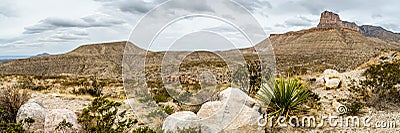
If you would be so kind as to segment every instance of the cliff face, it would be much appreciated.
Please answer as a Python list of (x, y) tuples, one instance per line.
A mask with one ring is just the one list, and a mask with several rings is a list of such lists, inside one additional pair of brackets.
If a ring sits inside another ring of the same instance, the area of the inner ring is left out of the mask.
[(317, 27), (320, 28), (326, 28), (330, 27), (341, 28), (346, 28), (359, 32), (360, 30), (358, 26), (353, 22), (342, 21), (339, 16), (339, 15), (332, 12), (326, 11), (322, 13), (321, 12), (321, 16), (320, 21)]

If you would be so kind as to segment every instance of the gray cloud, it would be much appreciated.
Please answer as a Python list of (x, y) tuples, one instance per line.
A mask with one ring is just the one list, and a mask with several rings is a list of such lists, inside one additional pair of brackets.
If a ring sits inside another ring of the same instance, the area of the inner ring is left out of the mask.
[(2, 1), (1, 3), (0, 1), (0, 16), (11, 17), (15, 17), (18, 15), (16, 14), (17, 10), (13, 7), (15, 6), (11, 6), (10, 2), (6, 1)]
[[(155, 0), (151, 2), (146, 2), (142, 0), (121, 0), (114, 3), (113, 6), (117, 7), (120, 11), (124, 12), (128, 12), (134, 14), (142, 14), (146, 13), (157, 6), (166, 1), (167, 0)], [(195, 0), (191, 1), (183, 0), (171, 0), (173, 1), (168, 1), (167, 7), (164, 7), (170, 10), (171, 11), (183, 10), (193, 12), (212, 12), (214, 11), (207, 2), (208, 1), (202, 0)], [(105, 0), (100, 0), (103, 1)], [(169, 13), (171, 12), (166, 12)]]
[(249, 10), (253, 12), (258, 10), (259, 9), (266, 7), (271, 9), (272, 7), (271, 3), (267, 1), (263, 0), (233, 0), (237, 2)]
[(300, 17), (289, 19), (284, 22), (286, 26), (286, 27), (301, 26), (311, 26), (312, 24), (312, 20), (309, 19), (305, 17), (301, 16)]
[(77, 27), (81, 28), (100, 27), (109, 27), (125, 23), (125, 21), (119, 19), (111, 18), (109, 15), (108, 17), (103, 15), (94, 15), (86, 17), (80, 19), (72, 20), (74, 19), (56, 18), (49, 18), (42, 20), (37, 24), (29, 27), (25, 27), (24, 35), (25, 34), (30, 34), (41, 33), (50, 30), (54, 30), (60, 28), (66, 28)]

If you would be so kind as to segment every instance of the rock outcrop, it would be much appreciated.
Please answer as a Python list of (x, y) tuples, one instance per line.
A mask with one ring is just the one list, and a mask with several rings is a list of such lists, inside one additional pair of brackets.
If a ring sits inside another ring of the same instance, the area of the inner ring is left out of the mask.
[(16, 120), (19, 121), (24, 120), (24, 119), (29, 117), (34, 119), (36, 121), (28, 128), (27, 124), (26, 126), (25, 124), (24, 127), (28, 132), (43, 132), (44, 130), (44, 125), (46, 114), (46, 110), (41, 105), (36, 102), (32, 100), (29, 101), (21, 106), (18, 111)]
[(320, 28), (334, 27), (337, 28), (346, 28), (359, 32), (360, 30), (358, 26), (353, 22), (342, 21), (339, 16), (338, 14), (332, 12), (326, 11), (324, 11), (321, 15), (320, 21), (317, 27)]
[(47, 114), (45, 118), (45, 124), (44, 128), (45, 132), (56, 132), (56, 130), (55, 130), (59, 123), (63, 121), (65, 118), (65, 120), (73, 125), (71, 128), (69, 128), (67, 132), (70, 133), (80, 132), (81, 130), (81, 128), (77, 120), (78, 117), (77, 116), (73, 111), (66, 109), (51, 109)]

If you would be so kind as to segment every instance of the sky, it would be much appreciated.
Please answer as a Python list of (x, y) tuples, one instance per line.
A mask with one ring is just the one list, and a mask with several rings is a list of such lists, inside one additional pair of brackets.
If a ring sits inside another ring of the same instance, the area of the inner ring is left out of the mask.
[[(342, 20), (354, 22), (360, 25), (370, 25), (381, 26), (386, 29), (396, 32), (400, 32), (400, 7), (400, 0), (387, 0), (383, 2), (368, 0), (274, 0), (234, 0), (234, 4), (225, 4), (226, 0), (174, 0), (170, 1), (162, 0), (1, 0), (0, 5), (0, 56), (23, 55), (34, 55), (46, 52), (52, 54), (59, 54), (68, 52), (82, 45), (108, 42), (129, 40), (142, 48), (156, 51), (169, 50), (199, 49), (209, 49), (222, 50), (231, 47), (248, 47), (252, 45), (247, 39), (249, 38), (255, 43), (261, 39), (267, 38), (269, 34), (277, 34), (315, 27), (319, 21), (320, 13), (326, 10), (338, 13)], [(211, 17), (184, 17), (171, 23), (174, 18), (188, 14), (207, 14), (221, 17), (228, 22)], [(159, 34), (153, 41), (153, 45), (149, 46), (145, 39), (151, 40), (157, 30)], [(225, 45), (218, 45), (218, 41), (233, 43)], [(231, 25), (230, 21), (238, 21)]]

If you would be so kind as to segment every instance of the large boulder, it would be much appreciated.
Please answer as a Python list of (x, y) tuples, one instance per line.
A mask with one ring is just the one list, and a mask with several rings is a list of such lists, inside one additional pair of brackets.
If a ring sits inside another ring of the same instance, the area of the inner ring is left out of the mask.
[(328, 89), (334, 89), (339, 88), (341, 83), (344, 78), (343, 75), (342, 75), (337, 71), (332, 69), (328, 69), (324, 71), (322, 75), (319, 79), (316, 80), (319, 81), (324, 81), (324, 86)]
[(202, 124), (206, 125), (210, 128), (211, 132), (229, 131), (237, 129), (241, 127), (252, 125), (257, 125), (257, 119), (260, 115), (258, 111), (258, 108), (253, 105), (257, 102), (242, 91), (238, 89), (232, 88), (228, 88), (220, 93), (220, 100), (216, 101), (208, 102), (202, 105), (201, 109), (199, 110), (197, 114), (201, 120)]
[[(257, 120), (261, 115), (258, 111), (258, 107), (254, 106), (257, 102), (242, 91), (238, 89), (233, 88), (229, 88), (219, 93), (219, 99), (216, 101), (207, 102), (203, 104), (197, 114), (197, 115), (191, 112), (178, 112), (171, 115), (167, 117), (166, 121), (164, 121), (163, 129), (168, 130), (185, 127), (202, 127), (201, 131), (212, 132), (230, 132), (234, 131), (247, 132), (249, 128), (257, 127)], [(178, 124), (183, 123), (185, 124)]]
[(198, 121), (199, 120), (198, 116), (194, 113), (189, 111), (180, 111), (182, 112), (177, 112), (167, 117), (164, 121), (162, 128), (165, 131), (177, 132), (180, 129), (187, 128), (185, 129), (199, 127), (201, 126)]
[(25, 124), (24, 127), (28, 132), (43, 132), (44, 128), (44, 123), (46, 114), (46, 110), (38, 103), (35, 101), (31, 100), (21, 106), (18, 111), (16, 120), (19, 121), (23, 120), (26, 118), (30, 117), (34, 119), (35, 121), (28, 129), (28, 125)]
[(66, 129), (67, 132), (71, 133), (80, 132), (81, 130), (81, 128), (77, 120), (78, 117), (77, 116), (73, 111), (66, 109), (53, 109), (49, 111), (45, 118), (45, 127), (44, 125), (45, 132), (61, 132), (55, 130), (59, 123), (63, 121), (65, 118), (65, 120), (73, 125), (71, 128)]

